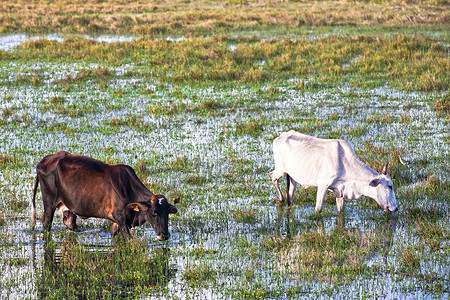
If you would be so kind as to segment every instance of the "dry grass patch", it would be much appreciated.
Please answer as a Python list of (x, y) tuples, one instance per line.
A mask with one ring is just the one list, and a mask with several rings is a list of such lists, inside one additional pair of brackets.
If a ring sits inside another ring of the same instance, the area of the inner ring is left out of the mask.
[(302, 26), (372, 25), (421, 25), (428, 24), (439, 25), (447, 23), (449, 14), (447, 1), (348, 1), (269, 1), (265, 0), (253, 1), (172, 1), (166, 0), (148, 2), (139, 0), (125, 2), (116, 0), (110, 1), (76, 1), (61, 0), (46, 2), (4, 1), (0, 8), (0, 32), (47, 32), (51, 31), (87, 33), (91, 32), (192, 35), (214, 32), (227, 32), (235, 30), (250, 30), (277, 27), (290, 29)]

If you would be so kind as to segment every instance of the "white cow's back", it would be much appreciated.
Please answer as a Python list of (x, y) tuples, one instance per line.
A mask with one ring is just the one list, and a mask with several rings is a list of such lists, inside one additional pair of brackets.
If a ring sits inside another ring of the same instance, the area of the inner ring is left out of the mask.
[(273, 144), (274, 148), (275, 170), (289, 174), (293, 179), (304, 187), (309, 186), (317, 186), (319, 180), (323, 180), (325, 169), (330, 169), (325, 173), (329, 173), (335, 168), (332, 157), (336, 151), (329, 151), (337, 143), (332, 140), (323, 140), (293, 131), (289, 131), (281, 134), (278, 138), (275, 139)]
[(333, 178), (337, 177), (341, 178), (349, 176), (360, 176), (361, 171), (367, 172), (368, 167), (363, 165), (358, 159), (346, 141), (335, 139), (321, 139), (290, 130), (292, 131), (282, 133), (279, 137), (274, 140), (273, 145), (275, 164), (275, 170), (289, 174), (293, 179), (304, 187), (309, 186), (316, 186), (319, 184), (332, 184)]

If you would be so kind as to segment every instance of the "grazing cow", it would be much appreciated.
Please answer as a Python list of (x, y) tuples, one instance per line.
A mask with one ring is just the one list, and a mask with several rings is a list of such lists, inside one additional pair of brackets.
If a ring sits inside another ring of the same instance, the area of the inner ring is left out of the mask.
[(278, 181), (283, 175), (287, 177), (287, 203), (291, 206), (297, 182), (304, 188), (311, 186), (318, 186), (315, 211), (320, 213), (327, 190), (331, 190), (335, 194), (338, 212), (342, 210), (345, 198), (350, 199), (356, 199), (363, 195), (372, 198), (382, 207), (385, 212), (397, 210), (396, 202), (391, 179), (387, 174), (387, 163), (383, 169), (382, 174), (377, 173), (359, 160), (346, 141), (335, 139), (321, 139), (293, 131), (283, 133), (273, 141), (275, 168), (270, 174), (271, 179), (276, 189), (279, 203), (284, 200), (279, 187)]
[[(155, 231), (158, 240), (165, 240), (169, 238), (168, 224), (169, 214), (178, 212), (176, 208), (170, 204), (163, 195), (155, 195), (144, 186), (130, 166), (118, 164), (117, 165), (107, 164), (89, 157), (71, 154), (66, 152), (60, 152), (44, 157), (36, 166), (37, 177), (35, 183), (32, 201), (32, 223), (34, 228), (36, 220), (35, 205), (35, 198), (38, 186), (40, 184), (44, 207), (43, 226), (45, 230), (50, 231), (55, 210), (57, 209), (63, 218), (64, 224), (72, 230), (76, 229), (76, 220), (77, 216), (84, 218), (94, 217), (108, 219), (113, 221), (112, 234), (116, 235), (119, 231), (125, 238), (130, 236), (129, 228), (139, 226), (148, 221)], [(173, 202), (178, 203), (179, 198)]]

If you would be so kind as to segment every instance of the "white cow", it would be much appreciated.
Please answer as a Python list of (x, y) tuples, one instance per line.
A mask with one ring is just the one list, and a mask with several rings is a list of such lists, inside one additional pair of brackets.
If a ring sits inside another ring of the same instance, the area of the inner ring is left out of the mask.
[(385, 212), (398, 210), (393, 189), (393, 184), (386, 171), (388, 162), (384, 167), (381, 175), (360, 161), (348, 143), (342, 140), (334, 139), (321, 139), (292, 131), (283, 133), (273, 141), (273, 150), (275, 162), (275, 169), (269, 174), (276, 189), (279, 203), (284, 200), (279, 187), (278, 181), (282, 176), (287, 176), (287, 203), (291, 206), (297, 182), (305, 189), (310, 186), (318, 186), (315, 211), (320, 213), (327, 190), (331, 190), (335, 194), (338, 212), (342, 210), (344, 203), (344, 198), (351, 199), (357, 199), (362, 195), (372, 198), (382, 207)]

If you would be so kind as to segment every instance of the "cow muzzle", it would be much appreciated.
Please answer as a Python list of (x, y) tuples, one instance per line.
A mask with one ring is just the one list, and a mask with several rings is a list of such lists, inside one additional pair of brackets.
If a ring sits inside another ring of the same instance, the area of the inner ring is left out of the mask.
[(390, 208), (386, 206), (384, 209), (384, 212), (389, 213), (393, 213), (398, 211), (398, 208), (396, 207), (393, 209)]
[(170, 237), (170, 233), (169, 233), (166, 235), (163, 234), (157, 235), (156, 240), (159, 241), (164, 241), (169, 239)]

